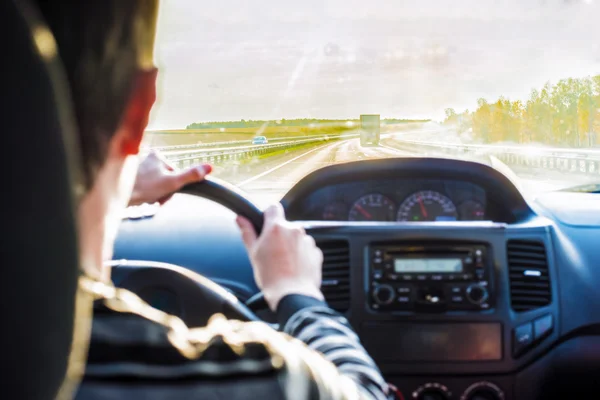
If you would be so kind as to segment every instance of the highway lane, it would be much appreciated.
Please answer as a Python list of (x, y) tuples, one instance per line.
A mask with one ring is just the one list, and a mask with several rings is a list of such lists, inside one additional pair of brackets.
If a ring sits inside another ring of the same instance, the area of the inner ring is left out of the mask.
[[(400, 140), (407, 132), (403, 132), (396, 134), (388, 134), (382, 135), (381, 147), (361, 147), (358, 138), (333, 142), (315, 147), (293, 150), (280, 154), (255, 160), (254, 162), (215, 167), (215, 175), (231, 182), (250, 194), (253, 199), (261, 206), (277, 201), (297, 182), (310, 173), (325, 166), (353, 161), (397, 157), (440, 156), (439, 154), (423, 154), (402, 150)], [(561, 189), (579, 184), (587, 183), (586, 181), (576, 177), (552, 174), (545, 171), (522, 171), (516, 171), (520, 189), (526, 197), (532, 197), (541, 192)], [(409, 132), (414, 136), (417, 132)]]
[(309, 149), (297, 151), (291, 151), (284, 155), (279, 155), (262, 159), (254, 164), (224, 167), (215, 169), (215, 175), (224, 179), (236, 185), (251, 194), (253, 199), (260, 205), (264, 205), (277, 201), (299, 180), (310, 173), (325, 166), (353, 161), (397, 157), (411, 157), (415, 154), (391, 148), (381, 147), (361, 147), (358, 138), (339, 141)]
[[(507, 173), (501, 171), (510, 177), (515, 176), (516, 185), (525, 197), (531, 198), (543, 192), (553, 191), (593, 182), (595, 178), (564, 173), (556, 171), (549, 171), (541, 169), (534, 169), (528, 170), (524, 168), (512, 168), (508, 166), (503, 167), (511, 171)], [(401, 141), (405, 136), (390, 135), (392, 136), (382, 140), (382, 144), (391, 148), (401, 149), (402, 145)], [(472, 157), (470, 160), (490, 164), (491, 160), (486, 156)], [(450, 154), (431, 152), (426, 154), (420, 154), (420, 156), (445, 157), (451, 157)], [(467, 159), (468, 155), (461, 155), (461, 159)]]

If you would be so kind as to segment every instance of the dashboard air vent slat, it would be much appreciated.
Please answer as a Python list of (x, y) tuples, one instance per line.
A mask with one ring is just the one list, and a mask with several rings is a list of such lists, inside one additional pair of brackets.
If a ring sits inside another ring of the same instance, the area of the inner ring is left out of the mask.
[(349, 246), (348, 242), (344, 240), (323, 240), (317, 242), (317, 246), (322, 250), (324, 259), (322, 275), (323, 283), (321, 288), (325, 298), (330, 307), (339, 312), (344, 312), (349, 309), (350, 301), (350, 269), (349, 265), (350, 261)]
[(546, 249), (542, 242), (531, 240), (509, 240), (507, 243), (507, 253), (509, 273), (511, 297), (511, 304), (513, 311), (522, 312), (528, 311), (548, 305), (551, 301), (551, 286), (548, 268)]

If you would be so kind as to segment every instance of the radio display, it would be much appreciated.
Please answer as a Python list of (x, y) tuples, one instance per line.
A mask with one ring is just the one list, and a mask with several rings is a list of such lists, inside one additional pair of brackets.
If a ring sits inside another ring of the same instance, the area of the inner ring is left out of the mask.
[(458, 258), (396, 258), (394, 261), (394, 270), (398, 273), (458, 273), (462, 272), (462, 260)]

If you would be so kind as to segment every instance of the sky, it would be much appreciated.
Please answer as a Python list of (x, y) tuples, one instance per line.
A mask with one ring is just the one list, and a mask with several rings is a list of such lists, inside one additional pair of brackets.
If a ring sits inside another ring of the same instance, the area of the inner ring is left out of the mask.
[(162, 0), (159, 16), (155, 57), (159, 69), (158, 100), (152, 112), (149, 129), (181, 129), (192, 122), (249, 119), (312, 118), (358, 118), (359, 114), (373, 113), (392, 118), (423, 118), (442, 119), (445, 108), (474, 109), (478, 98), (494, 99), (502, 95), (513, 99), (526, 99), (531, 89), (562, 78), (600, 74), (600, 0), (229, 0), (209, 1), (187, 0)]

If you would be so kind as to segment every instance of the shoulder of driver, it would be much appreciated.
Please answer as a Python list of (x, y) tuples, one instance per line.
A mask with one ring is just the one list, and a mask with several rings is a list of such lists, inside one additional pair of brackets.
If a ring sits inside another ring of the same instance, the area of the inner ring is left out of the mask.
[(361, 397), (354, 383), (338, 373), (335, 366), (297, 340), (276, 331), (262, 322), (245, 323), (218, 317), (212, 319), (206, 327), (189, 329), (183, 325), (180, 329), (153, 321), (140, 315), (114, 311), (96, 301), (87, 366), (75, 399), (89, 400), (110, 398), (114, 400), (182, 398), (191, 399), (337, 399), (356, 399)]

